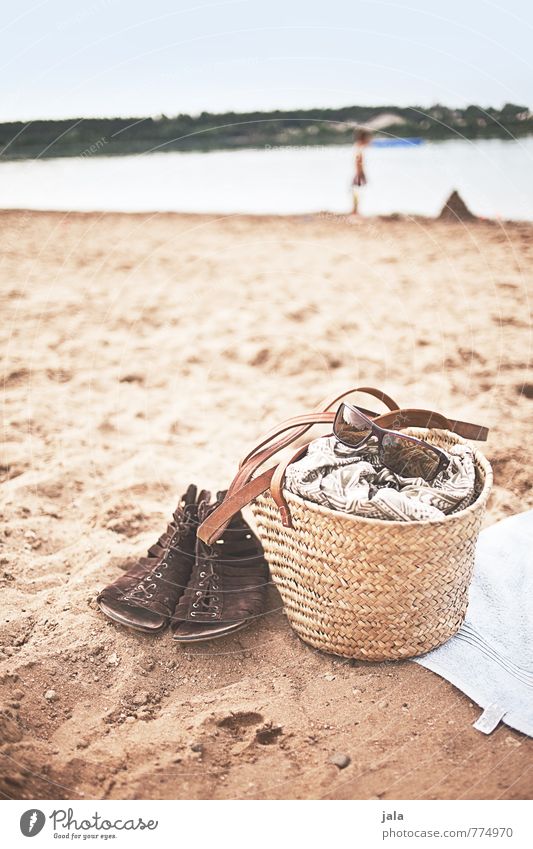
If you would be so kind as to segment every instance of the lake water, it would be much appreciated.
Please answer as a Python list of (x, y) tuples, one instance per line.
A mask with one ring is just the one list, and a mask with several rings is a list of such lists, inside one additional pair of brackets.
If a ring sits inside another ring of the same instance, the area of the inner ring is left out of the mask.
[[(344, 212), (350, 210), (353, 151), (349, 146), (340, 146), (201, 153), (158, 153), (133, 156), (73, 158), (0, 162), (0, 208), (52, 209), (57, 210), (174, 211), (230, 213), (307, 213), (321, 211)], [(361, 193), (361, 213), (371, 215), (397, 212), (432, 216), (437, 215), (449, 193), (456, 187), (471, 210), (480, 216), (533, 221), (533, 136), (515, 141), (486, 140), (478, 141), (455, 140), (400, 147), (371, 147), (367, 153), (368, 186)]]

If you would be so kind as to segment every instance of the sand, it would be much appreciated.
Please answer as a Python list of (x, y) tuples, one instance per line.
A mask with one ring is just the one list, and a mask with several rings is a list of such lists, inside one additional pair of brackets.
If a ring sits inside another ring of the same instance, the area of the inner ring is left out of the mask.
[[(274, 587), (269, 590), (268, 613), (255, 625), (230, 638), (187, 650), (172, 643), (168, 634), (146, 638), (108, 622), (94, 604), (97, 591), (131, 564), (161, 532), (182, 491), (191, 480), (214, 489), (227, 485), (240, 455), (264, 429), (315, 404), (323, 396), (350, 385), (379, 385), (408, 406), (428, 407), (491, 427), (486, 450), (496, 473), (486, 524), (533, 506), (532, 475), (527, 462), (533, 406), (533, 383), (529, 368), (532, 225), (392, 219), (351, 222), (328, 214), (295, 218), (36, 213), (0, 213), (2, 344), (4, 355), (1, 568), (3, 610), (1, 669), (2, 726), (1, 791), (10, 798), (467, 798), (532, 798), (531, 741), (501, 725), (489, 738), (470, 727), (480, 710), (448, 683), (414, 663), (353, 663), (311, 650), (291, 631)], [(351, 763), (343, 770), (329, 761), (334, 754), (348, 755)]]

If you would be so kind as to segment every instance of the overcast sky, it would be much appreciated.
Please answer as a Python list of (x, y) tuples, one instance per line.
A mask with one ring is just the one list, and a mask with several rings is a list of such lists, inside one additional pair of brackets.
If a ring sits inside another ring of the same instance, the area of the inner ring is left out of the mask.
[(0, 28), (0, 120), (94, 116), (131, 116), (219, 111), (366, 104), (428, 105), (437, 102), (458, 106), (473, 104), (500, 106), (507, 101), (533, 106), (533, 2), (525, 0), (327, 0), (103, 0), (3, 0)]

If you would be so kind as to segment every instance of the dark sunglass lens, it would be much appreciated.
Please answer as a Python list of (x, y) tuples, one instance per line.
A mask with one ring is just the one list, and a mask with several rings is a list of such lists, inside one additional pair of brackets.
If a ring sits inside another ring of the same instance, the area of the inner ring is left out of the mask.
[(356, 447), (367, 439), (370, 435), (372, 431), (371, 424), (361, 415), (356, 411), (351, 409), (345, 405), (341, 405), (336, 416), (334, 426), (334, 434), (340, 441), (349, 446)]
[(419, 477), (427, 481), (431, 480), (436, 476), (440, 460), (439, 455), (432, 451), (430, 447), (395, 434), (384, 434), (382, 441), (382, 461), (389, 469), (403, 477)]

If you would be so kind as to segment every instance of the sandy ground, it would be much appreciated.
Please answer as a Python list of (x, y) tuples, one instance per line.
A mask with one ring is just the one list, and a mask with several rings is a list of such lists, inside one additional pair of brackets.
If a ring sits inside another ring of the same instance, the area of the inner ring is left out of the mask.
[[(306, 409), (334, 390), (365, 383), (382, 386), (407, 406), (429, 407), (492, 427), (487, 452), (494, 465), (496, 483), (486, 523), (533, 506), (532, 477), (527, 462), (533, 404), (527, 269), (533, 254), (533, 226), (372, 219), (356, 225), (329, 215), (285, 219), (178, 215), (114, 215), (8, 212), (0, 214), (2, 337), (5, 360), (3, 400), (1, 575), (3, 608), (1, 668), (2, 726), (1, 788), (6, 797), (23, 798), (532, 798), (531, 741), (503, 726), (487, 738), (470, 727), (480, 710), (450, 684), (411, 662), (380, 664), (349, 662), (311, 650), (292, 633), (272, 586), (268, 614), (258, 623), (234, 637), (188, 650), (173, 645), (168, 634), (150, 638), (123, 630), (101, 616), (94, 601), (97, 590), (130, 565), (160, 533), (181, 492), (191, 480), (216, 489), (228, 483), (239, 455), (268, 425)], [(342, 770), (328, 761), (335, 752), (349, 755), (352, 763)]]

